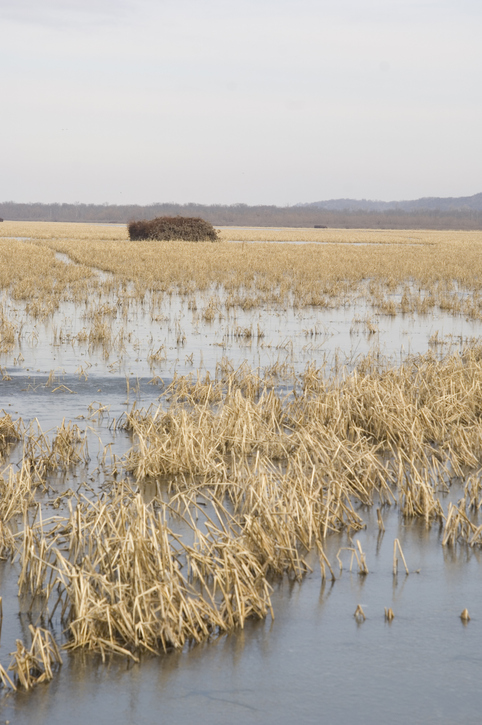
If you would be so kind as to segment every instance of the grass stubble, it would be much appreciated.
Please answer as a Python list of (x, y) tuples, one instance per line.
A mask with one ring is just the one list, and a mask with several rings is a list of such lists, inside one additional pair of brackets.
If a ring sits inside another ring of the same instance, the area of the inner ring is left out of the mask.
[[(236, 369), (225, 360), (214, 374), (176, 375), (153, 408), (130, 410), (111, 424), (130, 433), (132, 446), (100, 491), (85, 487), (53, 501), (58, 514), (45, 516), (43, 500), (52, 498), (49, 477), (53, 471), (70, 470), (87, 461), (86, 439), (76, 425), (64, 420), (53, 437), (6, 414), (0, 420), (0, 455), (6, 464), (11, 446), (24, 446), (18, 470), (7, 467), (0, 478), (0, 555), (19, 565), (19, 590), (48, 627), (30, 627), (30, 647), (19, 641), (8, 669), (0, 668), (0, 677), (7, 689), (25, 687), (50, 679), (61, 663), (59, 636), (65, 649), (87, 649), (105, 656), (116, 653), (137, 661), (143, 653), (158, 653), (189, 646), (245, 625), (247, 618), (273, 616), (272, 587), (282, 576), (301, 580), (310, 569), (310, 553), (317, 552), (322, 578), (336, 578), (325, 551), (327, 535), (345, 530), (352, 544), (337, 553), (341, 573), (345, 549), (363, 577), (370, 572), (356, 533), (366, 526), (361, 515), (365, 507), (376, 505), (379, 530), (384, 531), (382, 511), (396, 505), (402, 518), (421, 518), (427, 526), (440, 526), (443, 546), (482, 546), (482, 528), (477, 517), (482, 501), (482, 347), (475, 341), (458, 353), (441, 356), (434, 349), (395, 366), (382, 364), (376, 356), (364, 358), (353, 370), (330, 374), (310, 363), (300, 375), (287, 366), (274, 365), (263, 374), (244, 365)], [(84, 305), (87, 327), (81, 342), (121, 354), (126, 338), (112, 335), (110, 320), (125, 316), (133, 301), (147, 295), (183, 294), (194, 308), (194, 292), (207, 292), (203, 316), (208, 322), (232, 308), (333, 306), (361, 295), (381, 314), (424, 314), (439, 308), (480, 320), (480, 233), (386, 233), (382, 245), (349, 247), (348, 240), (373, 244), (369, 233), (305, 229), (307, 245), (230, 244), (227, 240), (212, 244), (180, 245), (126, 241), (121, 230), (69, 225), (3, 224), (0, 251), (8, 268), (0, 282), (5, 294), (0, 313), (0, 351), (12, 355), (23, 326), (11, 314), (11, 301), (23, 300), (27, 316), (50, 318), (64, 298)], [(232, 327), (240, 339), (263, 338), (259, 329)], [(461, 484), (462, 499), (444, 506), (454, 483)], [(409, 572), (399, 541), (394, 541), (394, 576), (398, 571), (398, 555)], [(152, 365), (164, 361), (163, 346), (151, 351)], [(67, 254), (76, 264), (60, 261), (56, 253)], [(248, 241), (249, 231), (231, 233)], [(366, 618), (361, 607), (355, 614), (358, 622)], [(92, 271), (92, 265), (106, 273), (102, 279)], [(183, 334), (178, 320), (176, 329), (181, 346)], [(156, 494), (143, 495), (147, 483)]]

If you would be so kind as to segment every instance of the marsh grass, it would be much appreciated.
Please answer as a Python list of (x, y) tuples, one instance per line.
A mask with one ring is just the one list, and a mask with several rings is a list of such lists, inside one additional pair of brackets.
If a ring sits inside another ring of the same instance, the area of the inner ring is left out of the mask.
[(4, 668), (0, 666), (0, 676), (4, 685), (16, 690), (19, 685), (27, 691), (41, 683), (52, 679), (55, 672), (62, 663), (62, 659), (56, 643), (50, 631), (29, 625), (29, 629), (32, 639), (31, 645), (28, 650), (22, 641), (17, 640), (15, 652), (11, 653), (12, 659), (8, 669), (12, 674), (13, 679), (10, 678)]
[[(436, 309), (481, 320), (481, 254), (482, 236), (480, 232), (377, 232), (349, 230), (244, 230), (244, 235), (258, 237), (258, 242), (246, 246), (229, 243), (229, 230), (222, 231), (222, 241), (215, 245), (200, 242), (177, 245), (167, 242), (127, 242), (120, 232), (109, 231), (86, 225), (73, 228), (71, 238), (54, 235), (62, 230), (51, 224), (51, 233), (41, 225), (30, 228), (37, 244), (4, 240), (1, 244), (33, 248), (46, 273), (46, 282), (36, 300), (30, 302), (33, 315), (37, 304), (48, 314), (48, 305), (54, 310), (68, 286), (72, 296), (85, 295), (86, 280), (93, 267), (114, 276), (101, 284), (118, 286), (132, 281), (134, 298), (142, 299), (148, 291), (152, 294), (175, 290), (182, 296), (192, 296), (194, 290), (209, 292), (218, 287), (217, 303), (209, 302), (203, 313), (205, 320), (214, 320), (224, 308), (248, 310), (266, 306), (332, 308), (364, 296), (375, 313), (393, 316), (397, 314), (430, 314)], [(17, 265), (13, 293), (17, 299), (31, 295), (31, 264), (26, 260)], [(291, 244), (266, 244), (262, 240), (280, 239), (292, 240), (295, 233), (307, 241), (324, 240), (326, 244), (308, 243), (302, 247)], [(68, 255), (76, 264), (62, 264), (52, 255), (54, 251)], [(358, 238), (376, 239), (378, 244), (357, 245)], [(123, 300), (128, 290), (119, 288)], [(5, 280), (3, 287), (8, 288), (11, 283)], [(416, 233), (417, 243), (410, 241)]]
[(11, 416), (3, 411), (4, 415), (0, 419), (0, 461), (4, 460), (10, 452), (12, 446), (20, 440), (22, 436), (22, 421), (18, 419), (15, 423)]
[[(482, 545), (482, 528), (474, 517), (481, 506), (480, 451), (473, 446), (480, 432), (482, 409), (482, 357), (477, 347), (437, 361), (432, 353), (409, 360), (398, 368), (382, 368), (370, 359), (357, 371), (327, 379), (323, 371), (309, 366), (290, 394), (278, 395), (272, 370), (265, 380), (245, 366), (235, 370), (225, 360), (216, 377), (178, 376), (162, 393), (160, 406), (146, 410), (133, 409), (114, 424), (131, 433), (133, 446), (121, 465), (135, 482), (120, 481), (100, 495), (75, 494), (67, 498), (68, 515), (42, 521), (39, 509), (31, 521), (25, 512), (32, 503), (33, 484), (27, 485), (15, 511), (24, 515), (23, 529), (13, 537), (20, 566), (19, 588), (42, 605), (51, 622), (57, 612), (68, 634), (67, 647), (123, 654), (137, 660), (142, 651), (158, 652), (187, 646), (243, 625), (249, 617), (265, 617), (272, 611), (270, 594), (273, 581), (285, 576), (300, 580), (311, 570), (307, 554), (317, 552), (322, 577), (336, 577), (325, 552), (327, 535), (344, 530), (351, 536), (365, 526), (360, 513), (367, 506), (399, 506), (401, 515), (441, 524), (444, 546)], [(79, 432), (64, 421), (50, 445), (41, 433), (25, 448), (30, 462), (45, 476), (48, 466), (68, 465), (81, 457)], [(465, 476), (464, 500), (444, 510), (443, 503), (455, 477)], [(358, 539), (347, 550), (360, 575), (369, 575), (369, 565)], [(156, 482), (157, 495), (146, 502), (139, 491), (147, 481)], [(394, 541), (394, 574), (400, 557), (408, 571), (399, 540)], [(7, 527), (14, 510), (3, 514)]]
[[(17, 470), (10, 467), (0, 478), (0, 555), (19, 562), (19, 590), (47, 619), (55, 632), (65, 631), (65, 646), (139, 659), (143, 652), (157, 653), (187, 647), (245, 625), (247, 619), (272, 616), (271, 587), (284, 577), (301, 581), (317, 556), (323, 580), (336, 575), (326, 553), (329, 535), (345, 531), (349, 544), (337, 559), (340, 570), (349, 555), (352, 572), (370, 577), (367, 558), (355, 534), (366, 526), (363, 517), (366, 507), (376, 506), (380, 533), (384, 530), (382, 511), (395, 506), (403, 519), (420, 519), (426, 527), (439, 526), (445, 547), (481, 547), (482, 531), (477, 515), (482, 507), (482, 349), (477, 338), (454, 354), (433, 336), (428, 354), (404, 358), (396, 367), (375, 354), (357, 360), (355, 366), (317, 366), (312, 360), (300, 374), (290, 360), (291, 338), (277, 343), (281, 356), (262, 369), (220, 358), (214, 372), (174, 373), (168, 384), (152, 372), (160, 394), (156, 404), (144, 409), (135, 405), (111, 423), (112, 429), (130, 437), (130, 449), (121, 461), (105, 446), (99, 465), (112, 465), (108, 486), (59, 494), (52, 504), (58, 515), (45, 518), (43, 505), (53, 475), (88, 463), (87, 433), (65, 418), (56, 430), (45, 433), (35, 423), (26, 429), (7, 415), (0, 419), (0, 453), (6, 461), (11, 446), (23, 439), (22, 459)], [(77, 226), (30, 225), (28, 234), (36, 241), (0, 240), (0, 251), (10, 272), (0, 271), (2, 288), (34, 318), (53, 315), (63, 299), (82, 305), (86, 327), (71, 338), (67, 329), (55, 331), (56, 340), (101, 349), (106, 357), (116, 351), (111, 370), (117, 371), (129, 336), (123, 327), (136, 304), (152, 321), (169, 326), (178, 348), (186, 342), (181, 316), (164, 315), (173, 294), (181, 295), (190, 313), (208, 326), (226, 319), (223, 335), (245, 346), (267, 344), (265, 328), (256, 321), (239, 323), (236, 310), (287, 309), (334, 308), (364, 300), (369, 310), (353, 322), (352, 334), (373, 337), (380, 326), (375, 315), (426, 315), (438, 309), (480, 320), (482, 309), (481, 234), (417, 232), (417, 245), (404, 233), (387, 233), (376, 246), (351, 246), (348, 240), (369, 241), (376, 232), (306, 230), (306, 241), (327, 241), (327, 245), (232, 244), (225, 240), (215, 244), (130, 243), (118, 229)], [(3, 683), (30, 687), (55, 671), (39, 656), (40, 648), (58, 665), (52, 639), (33, 633), (35, 648), (18, 644), (12, 681), (1, 668)], [(21, 329), (7, 304), (0, 316), (5, 355), (11, 354)], [(152, 367), (166, 363), (167, 342), (151, 339), (146, 354)], [(95, 400), (87, 414), (93, 424), (108, 416), (108, 407)], [(322, 342), (327, 332), (315, 326), (302, 333), (310, 345)], [(126, 377), (126, 396), (139, 393), (140, 381)], [(52, 372), (49, 391), (68, 392)], [(399, 541), (394, 541), (394, 572), (400, 556), (408, 573)], [(262, 232), (280, 239), (300, 231)], [(87, 381), (87, 360), (75, 374)], [(455, 502), (452, 491), (462, 483), (463, 497)], [(55, 258), (57, 252), (68, 254), (73, 264)], [(98, 269), (112, 275), (102, 281)], [(361, 607), (356, 618), (365, 621)]]
[(24, 454), (24, 459), (40, 479), (45, 480), (46, 473), (59, 470), (66, 470), (79, 464), (86, 464), (89, 459), (87, 443), (87, 437), (85, 431), (81, 431), (77, 424), (70, 422), (66, 423), (64, 419), (51, 440), (47, 433), (43, 432), (37, 420), (32, 422), (25, 437)]
[(17, 332), (17, 326), (9, 319), (5, 304), (0, 305), (0, 353), (10, 352), (14, 348)]

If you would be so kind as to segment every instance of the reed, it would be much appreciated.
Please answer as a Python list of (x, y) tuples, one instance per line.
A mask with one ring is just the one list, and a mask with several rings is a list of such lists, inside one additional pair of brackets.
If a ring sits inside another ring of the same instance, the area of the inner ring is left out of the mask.
[(68, 622), (69, 648), (85, 647), (99, 651), (104, 657), (107, 652), (122, 653), (136, 659), (141, 650), (156, 652), (182, 647), (188, 642), (196, 642), (244, 623), (249, 616), (264, 616), (270, 607), (269, 586), (257, 561), (226, 528), (211, 522), (207, 536), (196, 530), (193, 545), (184, 545), (167, 524), (168, 510), (163, 506), (158, 512), (143, 503), (141, 496), (122, 486), (107, 502), (79, 501), (63, 531), (69, 554), (56, 550), (57, 588), (60, 592), (63, 619)]
[(89, 458), (86, 433), (81, 431), (77, 424), (70, 422), (66, 423), (65, 417), (56, 431), (51, 442), (47, 434), (43, 432), (37, 421), (32, 421), (25, 437), (24, 460), (42, 481), (48, 472), (59, 470), (67, 470), (81, 463), (87, 463)]
[[(201, 242), (173, 245), (168, 242), (126, 242), (125, 232), (85, 225), (70, 225), (68, 235), (62, 234), (64, 226), (45, 225), (29, 226), (32, 242), (1, 239), (9, 273), (0, 283), (4, 289), (11, 289), (14, 298), (29, 300), (31, 314), (43, 316), (52, 314), (64, 296), (87, 299), (86, 289), (94, 284), (94, 268), (114, 275), (101, 283), (106, 290), (129, 281), (133, 282), (135, 298), (142, 298), (147, 291), (154, 292), (176, 288), (181, 295), (192, 295), (194, 290), (207, 290), (218, 286), (224, 306), (251, 309), (265, 305), (305, 307), (335, 307), (362, 294), (374, 310), (382, 314), (425, 314), (438, 309), (480, 320), (481, 269), (480, 254), (481, 232), (416, 232), (416, 245), (409, 238), (415, 232), (377, 232), (349, 230), (225, 230), (221, 233), (222, 241), (215, 245)], [(301, 251), (297, 245), (262, 243), (274, 239), (289, 241), (302, 239), (326, 244), (306, 244)], [(242, 244), (231, 244), (233, 234), (257, 240), (248, 249)], [(66, 264), (55, 257), (53, 251), (68, 255), (76, 264)], [(376, 333), (377, 324), (367, 317), (366, 334)], [(36, 277), (42, 274), (40, 294)]]
[[(158, 482), (158, 495), (148, 504), (128, 482), (115, 483), (102, 495), (79, 493), (67, 498), (68, 516), (43, 521), (39, 507), (31, 521), (27, 510), (33, 506), (35, 485), (53, 470), (85, 461), (84, 439), (76, 427), (64, 420), (51, 441), (40, 429), (26, 433), (25, 465), (16, 481), (4, 482), (2, 522), (20, 513), (25, 521), (19, 534), (9, 534), (20, 563), (19, 589), (42, 605), (51, 621), (57, 612), (68, 634), (68, 648), (87, 648), (105, 654), (114, 652), (138, 659), (142, 651), (159, 652), (202, 641), (243, 625), (249, 617), (266, 617), (271, 611), (271, 580), (284, 576), (300, 579), (310, 570), (307, 553), (317, 551), (322, 577), (335, 576), (325, 552), (325, 538), (333, 531), (355, 532), (364, 526), (358, 511), (360, 506), (401, 504), (402, 516), (420, 516), (428, 525), (439, 518), (444, 527), (444, 545), (465, 541), (472, 546), (482, 545), (481, 531), (465, 512), (480, 507), (480, 467), (467, 478), (463, 501), (444, 514), (438, 494), (446, 492), (450, 478), (474, 463), (472, 438), (478, 424), (482, 360), (477, 347), (438, 360), (431, 354), (411, 359), (395, 370), (367, 360), (353, 373), (327, 379), (323, 370), (309, 366), (295, 383), (294, 391), (282, 396), (276, 392), (276, 375), (293, 376), (289, 368), (273, 367), (263, 377), (245, 365), (236, 369), (225, 359), (214, 376), (176, 376), (161, 394), (160, 405), (144, 410), (133, 407), (115, 426), (131, 432), (133, 445), (121, 465), (141, 485), (150, 480)], [(368, 574), (367, 561), (359, 540), (347, 549), (360, 574)], [(398, 539), (394, 543), (394, 574), (398, 569), (398, 554), (409, 572)], [(8, 494), (22, 482), (25, 491), (16, 498)]]
[(406, 575), (409, 575), (409, 570), (407, 566), (401, 545), (399, 539), (394, 539), (393, 560), (393, 575), (396, 576), (398, 571), (398, 564), (397, 549), (401, 557), (405, 568)]
[(16, 444), (21, 438), (23, 433), (22, 426), (22, 422), (20, 419), (15, 422), (13, 421), (11, 416), (3, 411), (4, 415), (0, 419), (0, 461), (4, 460), (10, 453), (12, 446)]
[[(381, 511), (397, 505), (402, 518), (419, 518), (427, 527), (439, 525), (443, 546), (482, 547), (482, 529), (476, 517), (482, 505), (482, 348), (478, 338), (452, 352), (438, 336), (432, 337), (427, 355), (405, 357), (397, 366), (375, 354), (333, 368), (310, 361), (302, 372), (296, 372), (290, 356), (294, 339), (286, 337), (265, 369), (220, 359), (214, 371), (174, 376), (168, 385), (153, 370), (151, 383), (159, 386), (158, 402), (145, 410), (134, 405), (111, 426), (130, 435), (131, 448), (122, 460), (101, 445), (99, 468), (111, 464), (109, 482), (101, 491), (84, 488), (60, 494), (50, 502), (58, 515), (47, 519), (39, 498), (57, 471), (71, 471), (89, 462), (86, 433), (66, 418), (54, 431), (44, 433), (34, 422), (27, 430), (5, 413), (0, 420), (0, 456), (6, 461), (14, 444), (23, 439), (22, 459), (18, 471), (11, 467), (0, 476), (0, 555), (18, 560), (19, 591), (54, 624), (65, 629), (68, 648), (120, 654), (138, 660), (143, 652), (161, 653), (216, 637), (255, 618), (272, 617), (271, 586), (283, 577), (302, 580), (317, 554), (322, 578), (336, 577), (326, 553), (329, 534), (344, 531), (350, 544), (338, 551), (338, 565), (368, 575), (367, 557), (355, 535), (364, 527), (363, 511), (375, 505), (380, 533), (385, 529)], [(44, 317), (54, 343), (101, 349), (112, 373), (121, 369), (126, 346), (142, 347), (127, 326), (131, 315), (144, 315), (164, 328), (142, 351), (151, 367), (167, 364), (171, 343), (180, 349), (187, 341), (182, 313), (166, 310), (173, 294), (183, 299), (183, 313), (192, 314), (193, 326), (220, 324), (223, 345), (269, 346), (269, 334), (257, 313), (239, 322), (236, 311), (291, 310), (298, 316), (304, 341), (314, 349), (328, 334), (318, 323), (302, 331), (304, 308), (330, 309), (364, 300), (369, 311), (352, 321), (352, 336), (374, 337), (381, 315), (427, 315), (438, 309), (477, 320), (482, 318), (482, 235), (417, 231), (416, 247), (404, 232), (384, 233), (383, 244), (353, 246), (350, 242), (373, 242), (380, 234), (339, 230), (223, 231), (219, 243), (130, 242), (124, 230), (83, 226), (28, 225), (29, 242), (0, 238), (0, 285), (6, 292), (0, 312), (0, 352), (19, 364), (22, 359), (15, 347), (22, 337), (22, 314), (37, 323)], [(10, 682), (29, 687), (50, 671), (40, 655), (40, 642), (56, 662), (52, 643), (39, 634), (34, 649), (19, 645)], [(47, 324), (62, 302), (81, 304), (86, 327), (76, 334)], [(108, 407), (94, 400), (86, 418), (98, 423), (108, 415)], [(456, 480), (463, 482), (463, 498), (447, 505), (445, 496)], [(69, 393), (54, 370), (46, 383), (51, 393)], [(263, 244), (260, 239), (295, 240), (298, 233), (308, 245)], [(394, 542), (394, 575), (401, 560), (409, 573), (398, 538)], [(139, 380), (126, 376), (126, 395), (140, 393)], [(86, 382), (90, 363), (86, 361), (75, 374)], [(141, 495), (147, 483), (157, 492), (149, 501)], [(230, 243), (238, 233), (244, 242), (257, 235), (257, 244)], [(186, 348), (186, 362), (193, 365), (193, 348)], [(9, 384), (7, 367), (1, 368), (4, 385)], [(0, 668), (0, 676), (10, 688), (7, 672)], [(34, 345), (39, 333), (33, 330), (29, 342)], [(359, 605), (355, 618), (366, 619)]]
[(359, 604), (358, 604), (354, 614), (355, 620), (356, 618), (357, 623), (360, 623), (366, 620), (366, 616), (361, 605)]
[(393, 611), (392, 608), (385, 608), (385, 620), (389, 622), (392, 622), (395, 616)]
[(28, 650), (20, 639), (16, 641), (17, 650), (11, 654), (12, 660), (8, 668), (13, 674), (13, 681), (8, 676), (4, 669), (0, 669), (0, 675), (4, 685), (10, 685), (14, 690), (20, 686), (28, 690), (41, 683), (52, 679), (56, 670), (61, 666), (62, 660), (58, 647), (50, 631), (29, 625), (29, 629), (32, 639), (31, 645)]

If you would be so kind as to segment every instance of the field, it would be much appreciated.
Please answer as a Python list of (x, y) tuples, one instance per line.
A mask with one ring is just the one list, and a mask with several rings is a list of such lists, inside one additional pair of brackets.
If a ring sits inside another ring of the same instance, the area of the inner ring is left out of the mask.
[[(380, 620), (372, 641), (385, 648), (395, 627), (418, 648), (425, 627), (454, 652), (466, 653), (466, 633), (480, 618), (479, 562), (482, 540), (482, 232), (223, 228), (216, 243), (130, 242), (123, 226), (5, 222), (0, 225), (0, 369), (2, 391), (0, 421), (0, 575), (3, 616), (0, 667), (6, 711), (29, 723), (41, 701), (51, 722), (80, 676), (78, 668), (119, 667), (127, 661), (147, 678), (154, 660), (168, 673), (174, 658), (188, 671), (223, 643), (265, 635), (287, 608), (292, 586), (307, 594), (315, 581), (328, 623), (349, 639)], [(428, 666), (435, 671), (445, 651), (433, 644)], [(472, 706), (462, 683), (466, 720), (471, 722)], [(341, 683), (349, 655), (337, 659)], [(248, 709), (258, 704), (259, 694), (242, 701)], [(307, 604), (290, 607), (289, 623)], [(354, 634), (335, 618), (342, 611)], [(329, 597), (337, 601), (337, 613), (329, 610)]]

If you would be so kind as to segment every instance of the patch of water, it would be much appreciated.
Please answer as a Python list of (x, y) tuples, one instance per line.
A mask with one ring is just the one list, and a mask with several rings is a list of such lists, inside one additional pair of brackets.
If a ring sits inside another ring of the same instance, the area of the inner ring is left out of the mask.
[[(236, 368), (245, 361), (253, 368), (266, 368), (278, 362), (289, 364), (297, 374), (309, 363), (331, 367), (336, 364), (353, 366), (363, 356), (374, 354), (396, 363), (408, 355), (425, 353), (435, 335), (438, 341), (450, 338), (456, 347), (460, 341), (479, 336), (482, 332), (482, 323), (439, 310), (423, 316), (409, 315), (386, 316), (374, 314), (364, 299), (349, 301), (342, 307), (266, 308), (245, 311), (239, 308), (228, 310), (221, 305), (211, 321), (206, 321), (203, 316), (212, 294), (196, 295), (194, 310), (185, 298), (172, 293), (156, 303), (148, 292), (141, 302), (132, 298), (122, 302), (114, 295), (92, 301), (89, 308), (67, 301), (62, 302), (52, 317), (44, 321), (28, 318), (24, 303), (7, 299), (6, 306), (10, 320), (22, 328), (20, 338), (12, 352), (0, 354), (0, 363), (11, 377), (27, 375), (32, 381), (55, 370), (69, 376), (80, 375), (84, 368), (89, 377), (119, 377), (124, 386), (125, 376), (172, 378), (174, 374), (188, 374), (199, 367), (213, 374), (221, 360), (228, 358)], [(95, 311), (103, 328), (102, 335), (93, 334)]]
[[(103, 665), (97, 656), (77, 654), (66, 657), (60, 673), (50, 684), (39, 686), (31, 693), (20, 693), (4, 702), (3, 718), (28, 725), (40, 722), (58, 725), (68, 722), (78, 725), (90, 719), (118, 725), (189, 722), (242, 725), (335, 722), (383, 725), (476, 723), (480, 722), (479, 674), (482, 663), (479, 632), (482, 621), (482, 583), (479, 575), (480, 553), (463, 551), (448, 552), (441, 547), (436, 528), (429, 530), (419, 523), (403, 526), (396, 511), (384, 514), (387, 530), (382, 538), (375, 534), (376, 524), (367, 513), (368, 529), (357, 535), (367, 556), (370, 574), (363, 576), (344, 570), (334, 583), (322, 583), (317, 570), (300, 584), (283, 581), (274, 594), (275, 621), (249, 622), (245, 629), (184, 652), (144, 659), (139, 665), (129, 665), (115, 657)], [(392, 575), (392, 546), (394, 537), (400, 538), (411, 574)], [(350, 544), (343, 535), (331, 536), (327, 552), (333, 560), (339, 547)], [(367, 618), (359, 625), (352, 614), (360, 603)], [(464, 626), (458, 615), (467, 606), (473, 619)], [(396, 617), (390, 625), (384, 619), (384, 607), (392, 607)], [(28, 616), (20, 617), (25, 627)]]
[[(275, 621), (249, 622), (245, 629), (189, 650), (143, 660), (136, 666), (112, 656), (104, 665), (97, 656), (86, 653), (64, 655), (64, 665), (52, 682), (4, 699), (2, 717), (13, 723), (83, 723), (89, 718), (108, 723), (179, 723), (195, 718), (198, 723), (320, 723), (467, 723), (480, 722), (478, 680), (482, 656), (478, 645), (482, 614), (481, 552), (460, 547), (455, 550), (442, 548), (437, 527), (426, 529), (422, 523), (403, 524), (396, 508), (383, 513), (387, 532), (380, 538), (372, 509), (361, 511), (368, 528), (358, 534), (371, 572), (364, 578), (345, 569), (334, 583), (322, 583), (318, 568), (299, 585), (284, 580), (273, 595)], [(227, 357), (235, 368), (245, 362), (260, 370), (281, 361), (299, 373), (310, 363), (351, 367), (367, 353), (399, 363), (409, 354), (425, 353), (432, 338), (446, 339), (457, 349), (462, 340), (481, 335), (482, 324), (440, 312), (426, 316), (375, 317), (362, 299), (336, 309), (320, 308), (222, 311), (209, 323), (201, 315), (212, 293), (195, 296), (196, 310), (178, 295), (166, 295), (157, 306), (149, 295), (104, 318), (109, 326), (110, 344), (81, 342), (78, 334), (92, 326), (86, 307), (63, 301), (51, 320), (43, 322), (26, 317), (24, 303), (7, 300), (10, 319), (24, 322), (16, 349), (0, 355), (0, 362), (11, 379), (1, 380), (1, 408), (27, 422), (37, 419), (44, 431), (61, 424), (63, 418), (76, 422), (88, 437), (91, 461), (57, 480), (44, 508), (55, 516), (54, 497), (85, 482), (97, 489), (105, 480), (98, 463), (107, 444), (115, 456), (122, 456), (132, 443), (127, 433), (113, 431), (111, 423), (135, 403), (143, 408), (158, 400), (162, 381), (167, 385), (175, 374), (188, 374), (200, 368), (214, 375), (217, 365)], [(0, 659), (6, 665), (18, 637), (28, 642), (28, 623), (41, 624), (17, 596), (18, 564), (0, 563), (0, 588), (4, 614)], [(400, 538), (411, 574), (392, 577), (393, 539)], [(338, 548), (352, 544), (343, 534), (328, 538), (326, 554), (335, 563)], [(352, 614), (360, 603), (368, 618), (358, 625)], [(391, 625), (384, 621), (384, 607), (392, 607), (396, 615)], [(472, 618), (464, 627), (458, 615), (467, 606)], [(116, 296), (96, 301), (116, 306)], [(149, 362), (149, 355), (161, 350), (156, 362)], [(15, 464), (21, 452), (17, 446), (11, 460)]]
[[(395, 247), (418, 246), (426, 246), (426, 244), (419, 242), (354, 242), (332, 241), (310, 240), (311, 241), (301, 240), (269, 240), (267, 241), (263, 241), (263, 244), (282, 244), (305, 245), (309, 244), (350, 247), (357, 246), (386, 246)], [(229, 243), (244, 244), (259, 244), (259, 242), (252, 240), (229, 240)]]

